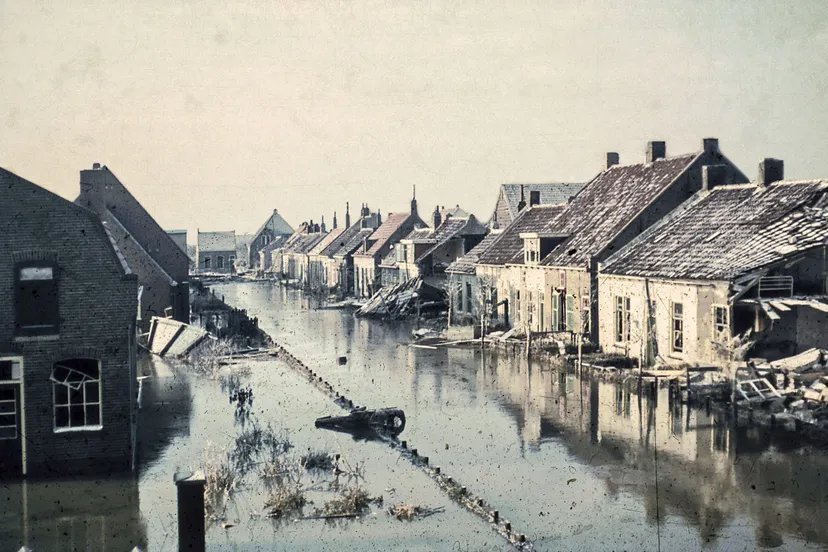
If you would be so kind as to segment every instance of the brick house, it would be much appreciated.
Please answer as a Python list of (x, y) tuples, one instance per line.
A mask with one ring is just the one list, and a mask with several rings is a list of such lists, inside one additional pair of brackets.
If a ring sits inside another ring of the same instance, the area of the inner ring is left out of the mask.
[(139, 291), (139, 327), (145, 332), (152, 316), (165, 316), (169, 309), (173, 318), (186, 323), (189, 319), (189, 258), (186, 252), (153, 218), (113, 173), (110, 169), (95, 162), (92, 169), (80, 170), (80, 193), (74, 202), (95, 212), (114, 239), (138, 279)]
[(256, 268), (260, 260), (258, 253), (265, 246), (282, 236), (289, 236), (293, 234), (293, 230), (290, 226), (279, 213), (277, 209), (273, 209), (272, 213), (252, 236), (247, 246), (247, 262), (249, 268)]
[(339, 246), (331, 256), (331, 260), (326, 262), (328, 273), (328, 280), (332, 287), (336, 287), (340, 295), (346, 296), (355, 294), (354, 281), (355, 283), (354, 255), (364, 244), (366, 239), (376, 230), (380, 221), (379, 217), (373, 217), (368, 219), (360, 218), (343, 233), (337, 241)]
[(702, 167), (706, 165), (724, 165), (732, 183), (746, 183), (748, 178), (720, 152), (717, 138), (703, 139), (701, 151), (667, 158), (665, 142), (649, 142), (644, 163), (619, 166), (617, 153), (609, 153), (604, 171), (591, 180), (569, 202), (567, 207), (543, 233), (524, 236), (524, 255), (517, 257), (526, 268), (515, 273), (515, 289), (522, 288), (525, 300), (515, 313), (519, 318), (531, 312), (534, 326), (550, 331), (568, 332), (588, 335), (594, 343), (599, 341), (598, 313), (600, 309), (597, 282), (597, 265), (631, 241), (700, 190), (702, 186)]
[[(451, 302), (450, 323), (469, 321), (477, 321), (483, 308), (485, 299), (492, 300), (491, 292), (484, 295), (480, 294), (479, 282), (476, 272), (476, 266), (479, 262), (480, 256), (487, 252), (503, 230), (497, 229), (491, 231), (481, 242), (476, 245), (466, 254), (452, 262), (446, 270), (447, 280), (447, 288), (452, 293)], [(493, 303), (488, 308), (494, 307)]]
[(0, 478), (20, 475), (101, 473), (130, 467), (134, 450), (136, 319), (139, 278), (130, 268), (97, 213), (59, 197), (7, 171), (0, 168), (0, 290), (0, 367)]
[(363, 247), (353, 256), (354, 270), (354, 296), (361, 298), (371, 297), (381, 286), (379, 264), (388, 254), (396, 243), (411, 232), (417, 226), (423, 227), (425, 224), (418, 215), (416, 198), (412, 198), (410, 211), (406, 213), (391, 213), (379, 227), (364, 239)]
[(207, 273), (233, 274), (235, 270), (236, 252), (236, 240), (235, 231), (200, 232), (200, 229), (197, 233), (197, 271)]
[(543, 316), (536, 315), (532, 329), (541, 332), (542, 322), (547, 313), (546, 301), (543, 295), (545, 272), (541, 267), (537, 266), (539, 259), (537, 254), (531, 257), (528, 263), (525, 262), (524, 240), (527, 235), (543, 236), (544, 242), (549, 238), (548, 230), (567, 208), (567, 204), (533, 205), (522, 208), (515, 220), (492, 239), (486, 249), (478, 253), (478, 258), (475, 268), (476, 282), (474, 287), (489, 288), (493, 309), (491, 314), (494, 319), (507, 326), (520, 327), (526, 319), (527, 304), (538, 301), (542, 304)]
[(761, 162), (758, 180), (750, 184), (730, 184), (727, 166), (705, 166), (701, 191), (600, 265), (599, 296), (603, 306), (599, 316), (600, 342), (604, 350), (642, 359), (645, 364), (727, 364), (733, 336), (747, 336), (755, 343), (752, 353), (772, 360), (816, 347), (828, 349), (828, 299), (825, 245), (828, 238), (828, 180), (784, 181), (782, 161), (768, 159)]

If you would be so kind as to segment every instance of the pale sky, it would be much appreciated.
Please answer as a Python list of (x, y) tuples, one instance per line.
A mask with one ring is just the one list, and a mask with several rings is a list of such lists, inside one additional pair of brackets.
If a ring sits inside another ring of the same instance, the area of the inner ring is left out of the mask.
[(79, 169), (106, 163), (164, 228), (254, 231), (275, 207), (293, 225), (323, 215), (329, 225), (334, 209), (342, 222), (346, 200), (357, 210), (363, 201), (385, 213), (406, 210), (415, 183), (421, 216), (427, 217), (436, 205), (460, 205), (485, 220), (491, 214), (500, 182), (586, 181), (599, 171), (605, 151), (619, 151), (622, 164), (642, 161), (647, 140), (666, 140), (668, 156), (698, 150), (704, 137), (718, 137), (724, 153), (752, 178), (761, 157), (783, 158), (787, 178), (828, 178), (828, 8), (826, 0), (705, 2), (681, 0), (591, 2), (584, 0), (532, 2), (480, 1), (223, 1), (57, 2), (0, 0), (0, 165), (70, 200), (79, 190)]

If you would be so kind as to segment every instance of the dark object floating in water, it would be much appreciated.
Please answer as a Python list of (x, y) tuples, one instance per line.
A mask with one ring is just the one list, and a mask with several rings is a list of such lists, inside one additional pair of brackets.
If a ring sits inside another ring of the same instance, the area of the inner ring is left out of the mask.
[(329, 416), (316, 419), (315, 427), (347, 432), (371, 429), (394, 436), (398, 435), (404, 430), (406, 420), (404, 412), (397, 408), (389, 408), (373, 410), (367, 410), (363, 407), (351, 411), (350, 415), (337, 417)]

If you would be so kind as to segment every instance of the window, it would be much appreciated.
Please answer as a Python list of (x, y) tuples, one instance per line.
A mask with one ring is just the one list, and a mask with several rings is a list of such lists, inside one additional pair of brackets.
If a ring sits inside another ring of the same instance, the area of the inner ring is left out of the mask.
[(217, 258), (217, 269), (223, 269), (224, 267), (224, 256), (219, 255)]
[(101, 407), (100, 369), (98, 360), (88, 359), (66, 359), (54, 364), (50, 379), (53, 383), (54, 421), (54, 428), (56, 432), (69, 430), (98, 429), (102, 428)]
[(229, 264), (232, 266), (235, 262), (235, 256), (232, 256), (232, 254), (229, 258)]
[(17, 335), (44, 335), (57, 334), (59, 330), (59, 310), (57, 272), (55, 265), (40, 263), (26, 263), (18, 264), (16, 268), (15, 325)]
[(560, 295), (556, 293), (553, 293), (552, 298), (552, 331), (559, 331), (560, 303)]
[(538, 324), (540, 333), (545, 331), (545, 296), (543, 292), (539, 292), (539, 324)]
[(575, 329), (574, 319), (575, 297), (571, 295), (566, 295), (566, 331), (574, 331)]
[(714, 337), (717, 337), (729, 334), (730, 326), (729, 328), (728, 313), (728, 309), (724, 306), (714, 306)]
[(582, 297), (581, 318), (581, 326), (583, 334), (590, 334), (590, 301), (589, 297)]
[(470, 282), (466, 282), (466, 312), (471, 314), (473, 309), (472, 308), (472, 285)]
[(210, 258), (209, 256), (204, 258), (204, 268), (206, 269), (210, 269), (211, 267), (211, 256)]
[(684, 352), (683, 326), (683, 303), (673, 303), (672, 316), (672, 351), (677, 352)]
[(457, 291), (457, 303), (456, 303), (458, 312), (463, 310), (463, 289), (462, 285), (459, 285)]
[(616, 338), (616, 342), (626, 342), (630, 341), (630, 298), (628, 297), (616, 296), (615, 336)]
[(521, 317), (521, 309), (520, 296), (520, 292), (519, 289), (516, 293), (515, 305), (516, 305), (515, 313), (516, 319), (520, 319)]

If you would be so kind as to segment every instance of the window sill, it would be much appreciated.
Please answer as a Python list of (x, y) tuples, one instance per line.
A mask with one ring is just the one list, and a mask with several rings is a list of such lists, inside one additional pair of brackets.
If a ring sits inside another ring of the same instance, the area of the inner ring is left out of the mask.
[(98, 431), (102, 430), (103, 426), (101, 425), (97, 425), (93, 426), (87, 426), (64, 428), (56, 428), (52, 431), (55, 433), (72, 433), (92, 431)]
[(45, 335), (35, 335), (27, 336), (21, 335), (13, 337), (13, 342), (26, 342), (49, 341), (56, 341), (60, 339), (60, 334), (47, 334)]

